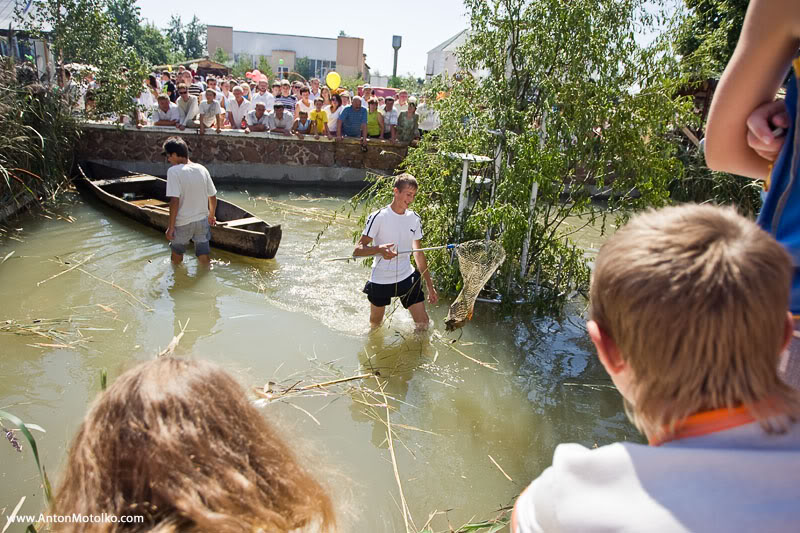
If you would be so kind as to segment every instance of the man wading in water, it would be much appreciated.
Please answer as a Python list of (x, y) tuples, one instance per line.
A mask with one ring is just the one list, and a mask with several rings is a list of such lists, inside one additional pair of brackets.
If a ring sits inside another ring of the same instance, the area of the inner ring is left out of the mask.
[[(402, 174), (395, 180), (393, 189), (394, 197), (391, 204), (369, 215), (361, 238), (353, 253), (356, 257), (375, 256), (370, 277), (363, 290), (371, 304), (370, 322), (373, 327), (379, 327), (385, 315), (385, 307), (390, 304), (393, 297), (399, 297), (404, 307), (409, 310), (418, 330), (426, 330), (430, 321), (425, 309), (425, 296), (420, 282), (424, 278), (429, 295), (428, 300), (433, 305), (439, 300), (428, 269), (424, 252), (414, 251), (414, 257), (418, 271), (411, 266), (409, 250), (421, 249), (422, 230), (420, 217), (408, 207), (414, 200), (419, 185), (411, 174)], [(375, 245), (369, 246), (374, 241)]]
[(170, 198), (169, 207), (170, 214), (166, 237), (170, 242), (171, 257), (173, 264), (181, 264), (183, 255), (190, 240), (194, 242), (196, 254), (200, 263), (208, 266), (210, 262), (210, 226), (216, 224), (215, 211), (217, 203), (215, 187), (206, 168), (202, 165), (188, 161), (188, 147), (181, 138), (171, 137), (163, 144), (163, 152), (172, 166), (168, 169), (166, 195)]

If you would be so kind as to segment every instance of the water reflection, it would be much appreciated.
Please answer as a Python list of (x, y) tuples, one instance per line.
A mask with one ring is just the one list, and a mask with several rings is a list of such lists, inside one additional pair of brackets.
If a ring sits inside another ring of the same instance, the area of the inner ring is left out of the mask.
[(200, 265), (192, 272), (185, 266), (181, 265), (172, 269), (172, 279), (167, 288), (167, 292), (173, 303), (173, 329), (175, 337), (183, 331), (183, 336), (175, 352), (176, 355), (185, 355), (193, 353), (194, 346), (199, 340), (214, 334), (214, 328), (220, 318), (218, 298), (222, 290), (215, 271), (205, 268)]

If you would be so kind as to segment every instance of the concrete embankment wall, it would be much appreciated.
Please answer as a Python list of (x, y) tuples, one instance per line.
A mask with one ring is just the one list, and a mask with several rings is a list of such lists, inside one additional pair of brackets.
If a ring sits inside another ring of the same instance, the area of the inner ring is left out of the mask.
[(206, 166), (214, 179), (303, 184), (361, 184), (368, 171), (391, 175), (406, 155), (408, 146), (370, 139), (365, 152), (357, 139), (332, 140), (307, 136), (302, 139), (275, 134), (263, 133), (246, 134), (238, 131), (223, 131), (218, 134), (208, 129), (203, 136), (196, 130), (180, 130), (164, 127), (147, 127), (139, 129), (114, 125), (93, 123), (86, 125), (76, 151), (77, 160), (87, 160), (130, 171), (165, 176), (169, 165), (161, 154), (163, 142), (170, 136), (181, 136), (189, 146), (191, 159)]

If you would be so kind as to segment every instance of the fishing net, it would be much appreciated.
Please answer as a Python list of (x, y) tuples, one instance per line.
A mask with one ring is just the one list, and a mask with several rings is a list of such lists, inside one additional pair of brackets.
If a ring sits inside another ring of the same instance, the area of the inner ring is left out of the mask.
[(445, 322), (447, 331), (452, 331), (463, 326), (472, 316), (474, 304), (481, 290), (505, 259), (505, 251), (499, 243), (492, 241), (475, 240), (460, 244), (456, 249), (460, 270), (463, 282), (463, 288), (449, 309), (448, 315)]

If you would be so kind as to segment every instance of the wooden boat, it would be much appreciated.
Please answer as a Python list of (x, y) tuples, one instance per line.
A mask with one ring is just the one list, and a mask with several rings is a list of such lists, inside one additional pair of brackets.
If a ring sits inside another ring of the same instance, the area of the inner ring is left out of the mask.
[[(129, 172), (90, 162), (85, 162), (78, 165), (79, 173), (75, 181), (77, 186), (90, 193), (102, 202), (130, 217), (149, 226), (165, 231), (169, 222), (169, 200), (166, 195), (166, 180), (149, 175)], [(251, 257), (271, 259), (275, 256), (281, 240), (282, 232), (280, 225), (270, 225), (247, 211), (225, 200), (218, 199), (216, 213), (217, 225), (211, 227), (211, 246)]]

